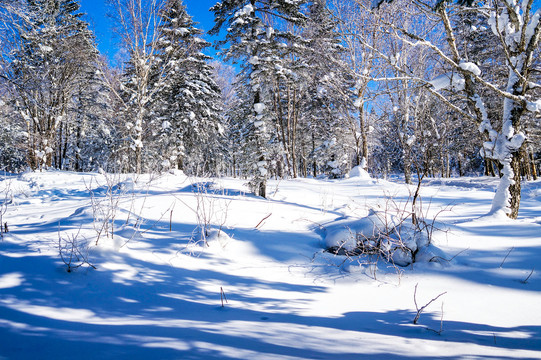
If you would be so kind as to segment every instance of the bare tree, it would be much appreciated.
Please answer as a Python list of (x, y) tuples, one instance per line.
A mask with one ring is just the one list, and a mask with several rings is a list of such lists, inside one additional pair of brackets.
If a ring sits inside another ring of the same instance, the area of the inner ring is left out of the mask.
[[(521, 167), (521, 156), (526, 138), (523, 128), (522, 120), (525, 115), (541, 111), (541, 102), (532, 91), (540, 86), (531, 80), (534, 69), (534, 53), (538, 50), (541, 32), (541, 9), (533, 10), (533, 0), (520, 1), (514, 0), (498, 1), (494, 0), (481, 7), (464, 7), (439, 0), (435, 6), (422, 2), (412, 2), (394, 1), (395, 11), (412, 6), (427, 19), (433, 22), (444, 34), (445, 44), (437, 43), (429, 39), (429, 34), (409, 29), (401, 22), (384, 21), (384, 31), (411, 48), (424, 48), (433, 53), (449, 72), (443, 75), (447, 77), (447, 86), (436, 85), (425, 76), (418, 76), (409, 72), (405, 69), (400, 69), (400, 74), (417, 86), (425, 86), (433, 95), (459, 114), (475, 122), (488, 139), (483, 146), (484, 156), (498, 161), (502, 168), (502, 177), (493, 202), (491, 213), (503, 212), (512, 218), (517, 218), (520, 201)], [(498, 49), (505, 59), (508, 71), (504, 90), (489, 77), (482, 73), (478, 65), (470, 61), (457, 44), (457, 32), (460, 27), (455, 15), (465, 11), (474, 12), (485, 17), (490, 25), (493, 34), (498, 40)], [(487, 88), (502, 102), (501, 118), (493, 119), (488, 118), (487, 103), (493, 99), (482, 97), (478, 89)], [(440, 90), (453, 88), (452, 94), (460, 93), (464, 96), (469, 106), (466, 110), (452, 102)], [(397, 54), (384, 55), (391, 60), (390, 55), (396, 58)]]
[(135, 173), (142, 173), (142, 156), (146, 131), (148, 125), (145, 121), (149, 113), (153, 96), (158, 88), (152, 86), (153, 71), (157, 70), (155, 66), (157, 64), (156, 49), (158, 37), (158, 29), (160, 21), (159, 13), (163, 1), (155, 0), (108, 0), (113, 9), (112, 16), (116, 25), (115, 30), (121, 41), (121, 45), (129, 57), (125, 71), (126, 79), (118, 88), (114, 82), (107, 82), (110, 88), (119, 102), (126, 119), (126, 128), (129, 138), (129, 147), (133, 152), (135, 159)]
[(365, 0), (361, 7), (358, 0), (332, 0), (332, 9), (336, 16), (340, 20), (338, 28), (342, 40), (346, 46), (346, 58), (350, 67), (350, 71), (354, 74), (356, 82), (356, 100), (354, 104), (358, 111), (358, 116), (349, 116), (350, 130), (356, 146), (355, 153), (355, 165), (364, 164), (365, 168), (368, 166), (369, 148), (368, 132), (369, 128), (368, 119), (368, 108), (374, 97), (371, 79), (378, 77), (381, 69), (377, 61), (377, 53), (374, 49), (382, 45), (382, 34), (379, 30), (381, 18), (373, 16), (370, 10), (369, 0)]

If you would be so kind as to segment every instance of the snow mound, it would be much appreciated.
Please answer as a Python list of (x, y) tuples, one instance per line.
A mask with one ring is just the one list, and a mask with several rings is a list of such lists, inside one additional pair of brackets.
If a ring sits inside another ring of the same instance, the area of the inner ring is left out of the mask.
[(326, 227), (325, 244), (327, 250), (338, 255), (352, 256), (365, 255), (377, 255), (398, 266), (407, 266), (420, 259), (415, 255), (427, 252), (427, 247), (432, 247), (424, 234), (416, 230), (409, 219), (402, 219), (387, 212), (371, 210), (367, 216), (359, 219), (348, 218), (332, 223)]
[(387, 232), (390, 228), (394, 228), (396, 219), (392, 216), (371, 210), (368, 216), (360, 219), (353, 219), (349, 218), (336, 222), (331, 225), (326, 227), (326, 235), (325, 240), (327, 248), (337, 248), (342, 249), (347, 252), (354, 252), (357, 246), (360, 238), (374, 238), (383, 232)]
[(366, 179), (368, 180), (372, 178), (371, 177), (367, 171), (360, 165), (355, 167), (349, 172), (349, 178), (353, 178)]
[(211, 228), (205, 228), (197, 227), (192, 234), (193, 245), (201, 247), (212, 250), (219, 251), (224, 250), (233, 240), (228, 234), (221, 229)]
[(206, 238), (206, 242), (209, 248), (215, 248), (220, 250), (226, 248), (228, 244), (232, 241), (231, 237), (222, 230), (218, 229), (209, 229)]
[(172, 175), (180, 177), (184, 177), (186, 176), (183, 170), (175, 169), (169, 169), (168, 173)]

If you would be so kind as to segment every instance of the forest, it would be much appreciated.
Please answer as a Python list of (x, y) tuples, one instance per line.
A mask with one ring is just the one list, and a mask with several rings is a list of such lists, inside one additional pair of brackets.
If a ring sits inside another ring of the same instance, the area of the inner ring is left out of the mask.
[(189, 12), (189, 0), (106, 0), (116, 44), (114, 58), (99, 52), (98, 40), (78, 0), (0, 0), (0, 359), (127, 359), (274, 360), (541, 359), (541, 178), (541, 4), (536, 0), (227, 0), (212, 3), (213, 27), (202, 30)]
[[(503, 178), (494, 206), (515, 219), (520, 206), (520, 179), (537, 179), (540, 162), (539, 111), (541, 107), (539, 39), (540, 35), (539, 6), (532, 1), (407, 1), (329, 0), (223, 1), (212, 7), (216, 25), (207, 32), (217, 39), (213, 44), (206, 41), (181, 0), (116, 0), (108, 2), (123, 55), (114, 68), (97, 50), (96, 40), (75, 0), (20, 0), (1, 2), (1, 58), (2, 120), (0, 162), (5, 172), (51, 168), (65, 170), (146, 173), (178, 169), (192, 175), (248, 177), (253, 192), (265, 197), (267, 178), (327, 177), (340, 178), (359, 165), (378, 178), (402, 173), (407, 184), (415, 178), (487, 175)], [(204, 53), (212, 45), (219, 51), (216, 60)]]

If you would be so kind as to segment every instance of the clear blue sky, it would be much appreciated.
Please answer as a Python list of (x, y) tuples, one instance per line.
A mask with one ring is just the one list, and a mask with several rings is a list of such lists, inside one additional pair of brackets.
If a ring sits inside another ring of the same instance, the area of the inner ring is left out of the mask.
[[(81, 7), (81, 11), (87, 14), (86, 20), (90, 23), (90, 27), (95, 33), (97, 40), (99, 50), (112, 61), (118, 50), (115, 44), (115, 40), (110, 27), (110, 20), (106, 15), (108, 8), (105, 0), (79, 0)], [(211, 29), (214, 23), (213, 15), (208, 9), (216, 4), (219, 0), (184, 0), (184, 4), (187, 6), (188, 12), (198, 24), (198, 28), (207, 31)], [(212, 38), (206, 37), (207, 40), (212, 42)]]

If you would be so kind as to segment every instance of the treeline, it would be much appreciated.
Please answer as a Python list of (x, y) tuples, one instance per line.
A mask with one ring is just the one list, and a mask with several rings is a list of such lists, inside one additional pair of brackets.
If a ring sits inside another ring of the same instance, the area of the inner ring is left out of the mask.
[(249, 178), (253, 191), (264, 197), (268, 177), (344, 176), (353, 166), (361, 165), (378, 177), (401, 172), (409, 183), (413, 176), (447, 176), (473, 174), (504, 175), (511, 179), (536, 178), (540, 163), (540, 100), (539, 11), (531, 1), (436, 1), (430, 2), (350, 0), (223, 0), (211, 8), (216, 22), (212, 30), (222, 62), (203, 54), (209, 45), (180, 0), (111, 0), (110, 5), (125, 58), (117, 68), (111, 68), (97, 50), (94, 36), (80, 11), (78, 0), (20, 0), (0, 2), (2, 21), (1, 109), (0, 160), (4, 170), (53, 168), (80, 171), (146, 172), (179, 169), (191, 174), (241, 176)]

